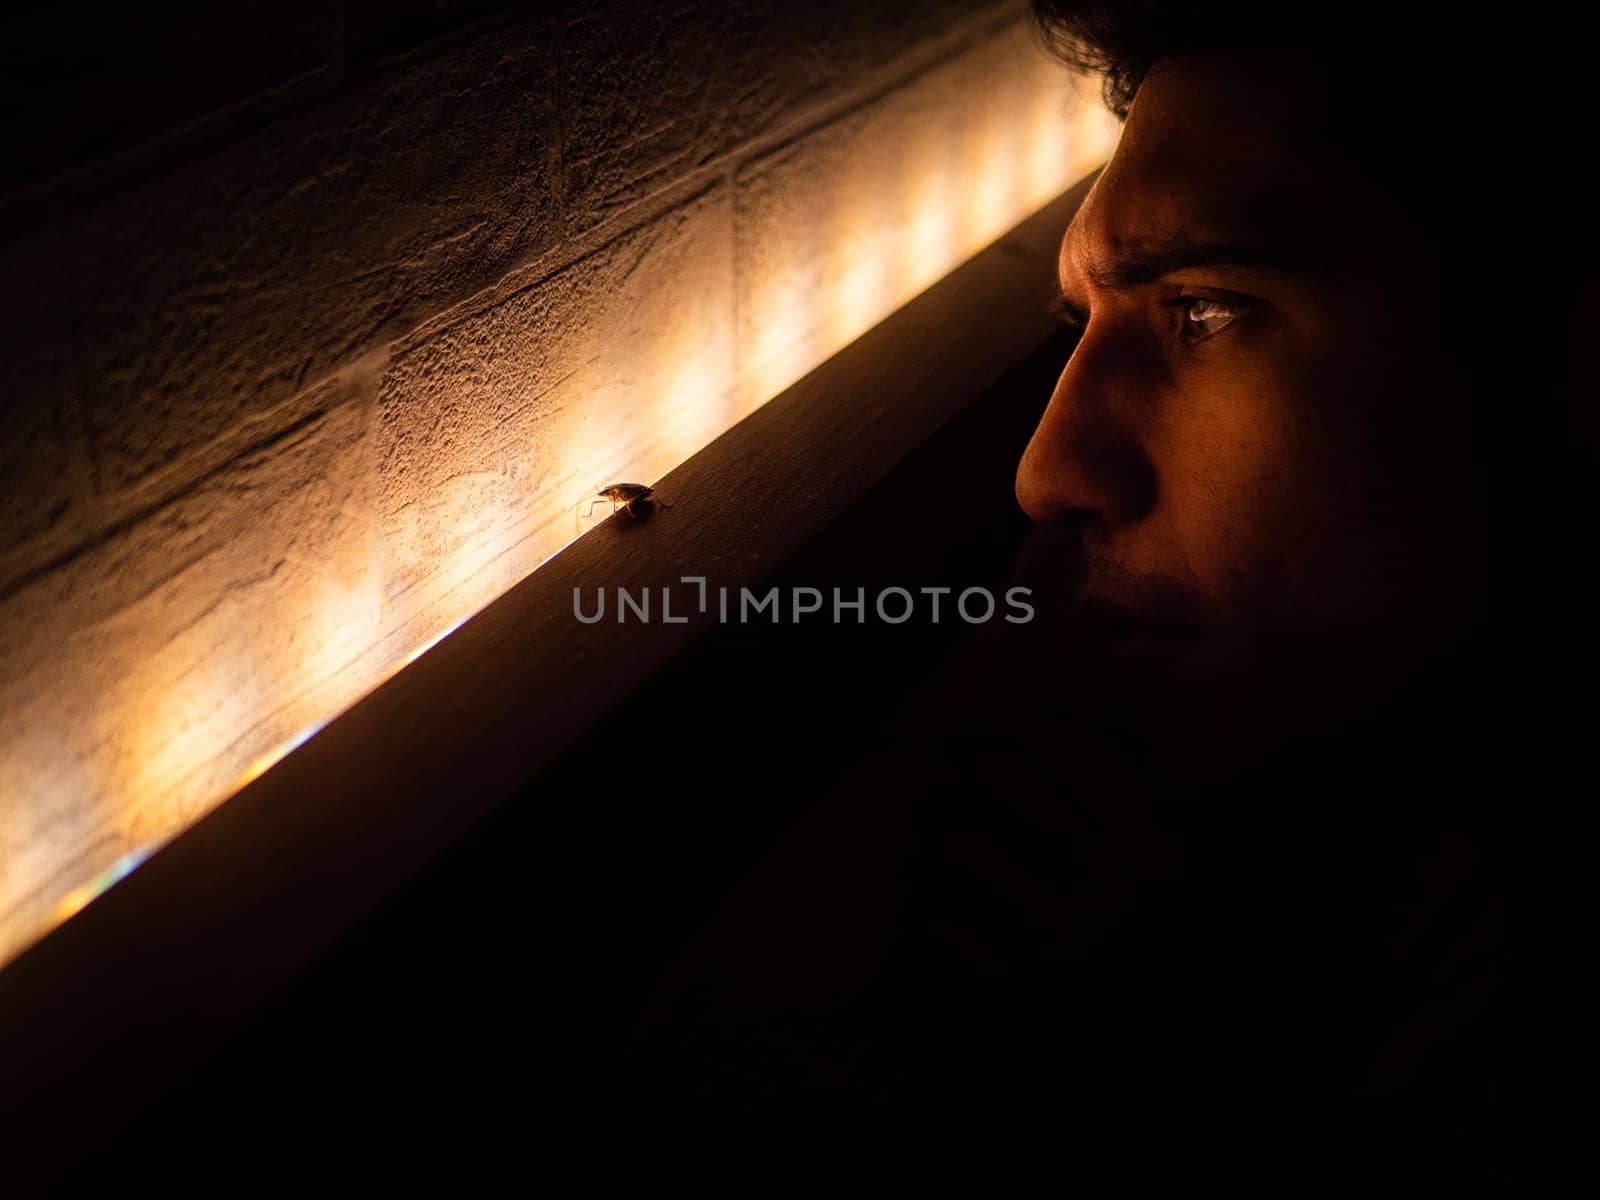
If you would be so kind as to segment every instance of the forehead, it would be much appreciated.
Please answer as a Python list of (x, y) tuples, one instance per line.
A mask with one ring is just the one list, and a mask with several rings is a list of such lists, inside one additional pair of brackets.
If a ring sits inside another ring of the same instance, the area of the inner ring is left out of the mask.
[(1141, 85), (1115, 153), (1072, 222), (1062, 245), (1063, 278), (1073, 268), (1131, 253), (1144, 244), (1185, 240), (1270, 246), (1306, 257), (1313, 253), (1340, 254), (1371, 213), (1372, 201), (1353, 166), (1335, 153), (1324, 115), (1332, 89), (1324, 67), (1295, 55), (1252, 53), (1207, 56), (1162, 63)]

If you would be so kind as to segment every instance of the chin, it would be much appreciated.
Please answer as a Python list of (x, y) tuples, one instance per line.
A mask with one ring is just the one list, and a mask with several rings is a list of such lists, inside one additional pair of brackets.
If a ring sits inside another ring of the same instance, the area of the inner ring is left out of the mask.
[(1362, 690), (1341, 686), (1304, 656), (1293, 656), (1241, 639), (1204, 638), (1182, 643), (1124, 647), (1113, 651), (1106, 683), (1118, 702), (1107, 707), (1108, 721), (1122, 724), (1126, 742), (1157, 775), (1177, 786), (1213, 787), (1256, 776), (1270, 764), (1286, 786), (1313, 779), (1328, 760), (1328, 744), (1364, 709)]

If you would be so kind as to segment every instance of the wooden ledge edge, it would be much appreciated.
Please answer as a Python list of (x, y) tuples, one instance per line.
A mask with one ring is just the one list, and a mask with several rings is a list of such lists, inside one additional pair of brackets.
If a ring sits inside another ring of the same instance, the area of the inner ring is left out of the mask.
[(656, 491), (671, 507), (638, 524), (614, 517), (574, 543), (181, 834), (120, 883), (0, 970), (0, 1103), (8, 1132), (36, 1163), (52, 1146), (85, 1142), (139, 1108), (223, 1041), (265, 1003), (710, 626), (717, 606), (680, 624), (582, 624), (573, 617), (574, 588), (684, 589), (683, 576), (704, 576), (711, 591), (756, 586), (955, 414), (1047, 339), (1056, 327), (1049, 311), (1061, 234), (1094, 179), (1091, 174), (660, 480)]

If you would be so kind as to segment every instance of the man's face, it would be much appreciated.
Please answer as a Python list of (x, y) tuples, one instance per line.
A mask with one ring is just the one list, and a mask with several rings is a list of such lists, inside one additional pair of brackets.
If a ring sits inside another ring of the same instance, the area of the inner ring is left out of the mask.
[(1469, 539), (1475, 501), (1466, 421), (1451, 414), (1466, 382), (1440, 349), (1443, 321), (1472, 319), (1472, 298), (1436, 296), (1424, 236), (1334, 148), (1319, 113), (1333, 86), (1316, 65), (1289, 57), (1240, 54), (1162, 63), (1139, 88), (1118, 149), (1064, 236), (1059, 262), (1063, 301), (1083, 330), (1017, 471), (1016, 494), (1026, 512), (1083, 551), (1079, 617), (1100, 635), (1115, 677), (1138, 699), (1180, 714), (1192, 739), (1227, 741), (1217, 724), (1237, 723), (1246, 741), (1352, 708), (1450, 638), (1469, 613), (1461, 594), (1473, 560)]

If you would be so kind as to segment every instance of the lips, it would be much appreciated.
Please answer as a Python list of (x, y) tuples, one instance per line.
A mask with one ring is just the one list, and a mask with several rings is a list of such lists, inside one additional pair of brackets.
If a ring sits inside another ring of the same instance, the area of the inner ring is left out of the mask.
[(1092, 627), (1102, 630), (1115, 641), (1147, 640), (1178, 643), (1196, 640), (1201, 637), (1200, 627), (1176, 613), (1152, 607), (1143, 607), (1107, 597), (1087, 596), (1080, 600), (1078, 610), (1083, 620)]

